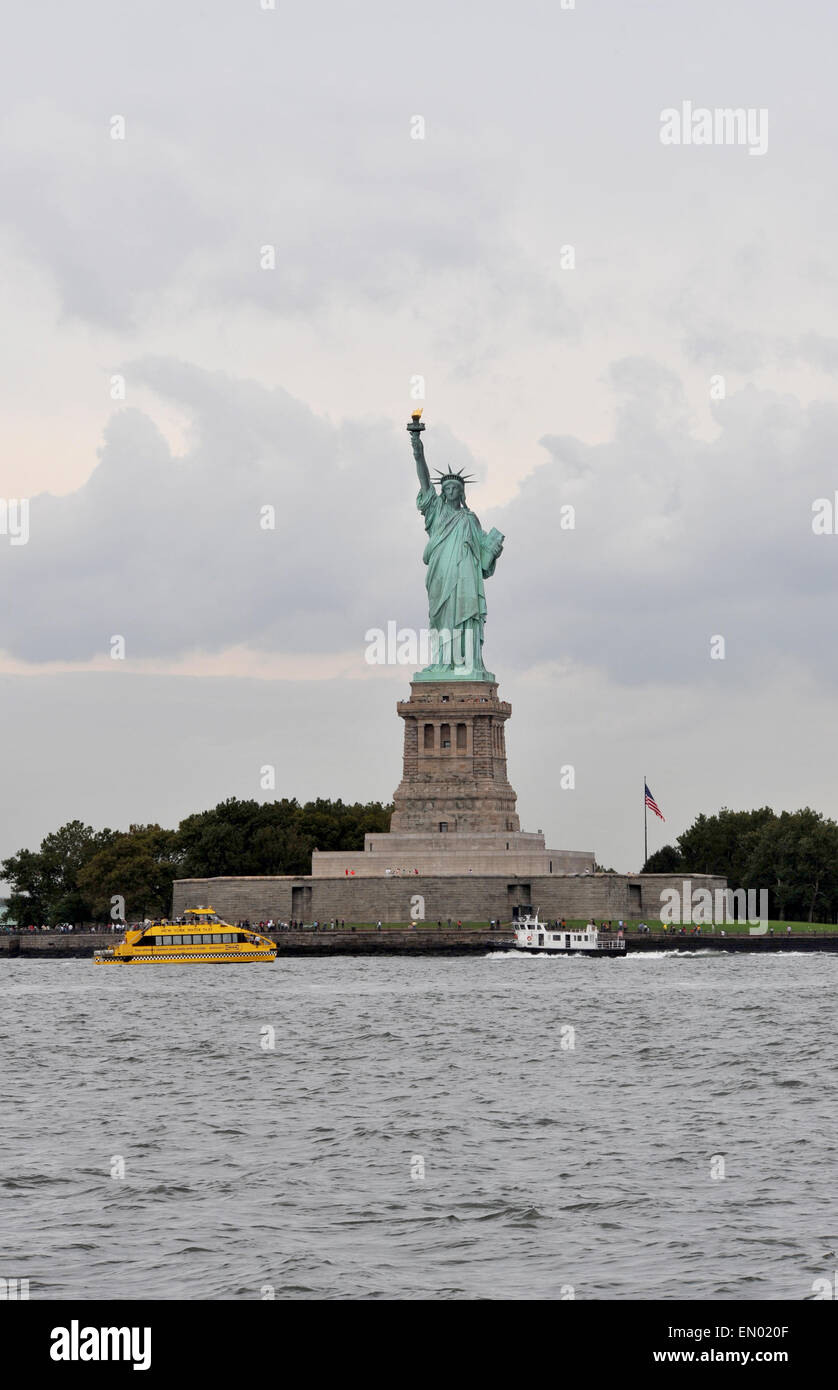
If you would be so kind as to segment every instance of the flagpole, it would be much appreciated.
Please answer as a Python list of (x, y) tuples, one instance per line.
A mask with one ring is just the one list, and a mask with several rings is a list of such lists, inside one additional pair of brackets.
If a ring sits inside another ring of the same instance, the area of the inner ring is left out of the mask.
[(644, 773), (644, 798), (643, 802), (644, 806), (644, 869), (648, 858), (647, 818), (646, 789), (646, 779)]

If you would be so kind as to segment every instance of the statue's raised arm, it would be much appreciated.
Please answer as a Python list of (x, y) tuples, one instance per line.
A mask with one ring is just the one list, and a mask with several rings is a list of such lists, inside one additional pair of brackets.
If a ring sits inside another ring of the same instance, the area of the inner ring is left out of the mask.
[(426, 427), (421, 421), (422, 408), (413, 411), (411, 420), (406, 427), (411, 436), (411, 442), (416, 464), (420, 487), (423, 492), (431, 488), (431, 482), (428, 467), (425, 459), (421, 433)]

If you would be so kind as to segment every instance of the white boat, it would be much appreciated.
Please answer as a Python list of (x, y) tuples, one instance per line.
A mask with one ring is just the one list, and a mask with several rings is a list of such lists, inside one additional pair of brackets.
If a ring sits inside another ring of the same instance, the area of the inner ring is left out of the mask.
[(534, 916), (528, 914), (514, 925), (515, 949), (531, 953), (617, 957), (624, 956), (626, 947), (625, 939), (620, 935), (611, 936), (600, 932), (595, 925), (590, 924), (583, 929), (566, 927), (561, 929), (539, 921), (537, 909)]

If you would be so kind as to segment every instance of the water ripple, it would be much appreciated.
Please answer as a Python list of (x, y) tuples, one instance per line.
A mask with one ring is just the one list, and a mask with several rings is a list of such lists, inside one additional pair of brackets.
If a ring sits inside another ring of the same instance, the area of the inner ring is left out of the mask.
[[(89, 961), (4, 961), (5, 1104), (0, 1111), (0, 1185), (5, 1199), (4, 1277), (29, 1277), (31, 1298), (523, 1299), (531, 1296), (593, 1298), (809, 1299), (815, 1278), (833, 1278), (838, 1237), (833, 1220), (838, 1085), (828, 1065), (838, 958), (807, 955), (724, 957), (687, 951), (633, 956), (621, 962), (520, 957), (294, 960), (245, 971), (96, 972)], [(275, 1046), (264, 1048), (265, 1024), (275, 1028)]]

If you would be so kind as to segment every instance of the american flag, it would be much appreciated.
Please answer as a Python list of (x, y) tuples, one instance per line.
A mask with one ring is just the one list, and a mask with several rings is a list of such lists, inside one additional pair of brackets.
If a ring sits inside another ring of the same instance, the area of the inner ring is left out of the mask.
[(662, 814), (649, 789), (648, 784), (644, 783), (645, 789), (645, 805), (653, 811), (661, 820), (665, 820), (665, 818)]

